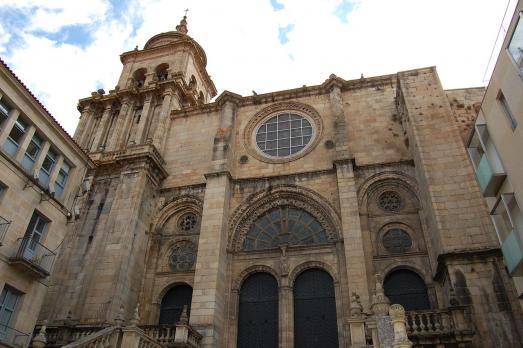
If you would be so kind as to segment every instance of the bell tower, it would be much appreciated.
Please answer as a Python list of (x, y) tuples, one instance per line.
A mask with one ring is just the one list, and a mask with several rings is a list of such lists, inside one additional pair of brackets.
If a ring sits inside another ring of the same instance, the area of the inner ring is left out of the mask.
[(195, 40), (188, 35), (187, 19), (185, 15), (175, 30), (158, 34), (149, 39), (141, 51), (137, 46), (134, 50), (123, 53), (120, 57), (123, 67), (117, 86), (107, 94), (101, 89), (92, 93), (91, 97), (79, 100), (79, 109), (82, 115), (74, 137), (76, 141), (96, 159), (102, 153), (122, 150), (134, 145), (153, 144), (161, 154), (166, 130), (169, 125), (169, 115), (171, 111), (209, 102), (217, 93), (214, 84), (206, 70), (207, 60), (204, 50)]
[(97, 325), (111, 322), (123, 310), (129, 318), (136, 307), (142, 285), (146, 252), (150, 237), (149, 229), (159, 187), (168, 173), (164, 167), (163, 148), (171, 120), (171, 111), (206, 103), (216, 95), (216, 89), (206, 69), (207, 59), (203, 48), (189, 35), (185, 16), (175, 30), (153, 36), (141, 50), (137, 48), (120, 56), (123, 68), (116, 86), (107, 93), (102, 89), (79, 101), (80, 121), (73, 137), (96, 163), (96, 168), (89, 172), (76, 201), (75, 215), (69, 224), (69, 232), (63, 242), (62, 251), (49, 285), (49, 289), (40, 317), (59, 326), (65, 320), (88, 325)]

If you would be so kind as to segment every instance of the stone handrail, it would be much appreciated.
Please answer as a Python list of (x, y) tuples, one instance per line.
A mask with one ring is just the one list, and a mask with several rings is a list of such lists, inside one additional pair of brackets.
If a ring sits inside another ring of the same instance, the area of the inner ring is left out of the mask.
[(406, 326), (408, 335), (437, 335), (450, 332), (453, 328), (449, 310), (424, 310), (422, 311), (410, 311), (406, 312)]
[(72, 343), (63, 346), (63, 348), (87, 348), (110, 347), (117, 347), (118, 339), (121, 333), (120, 328), (116, 327), (109, 327), (96, 332), (92, 333), (77, 340)]
[(172, 326), (152, 325), (148, 325), (139, 327), (145, 332), (145, 334), (158, 342), (162, 344), (174, 344), (175, 337), (176, 327)]

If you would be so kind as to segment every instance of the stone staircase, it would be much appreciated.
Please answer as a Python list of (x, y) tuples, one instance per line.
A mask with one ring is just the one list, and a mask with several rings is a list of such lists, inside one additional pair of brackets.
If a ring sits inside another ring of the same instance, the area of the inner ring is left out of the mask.
[(32, 348), (56, 348), (60, 347), (67, 348), (199, 348), (202, 336), (188, 324), (188, 319), (185, 307), (179, 322), (174, 325), (138, 325), (139, 318), (136, 312), (127, 326), (123, 325), (123, 320), (120, 316), (115, 319), (115, 324), (110, 326), (93, 326), (77, 325), (48, 326), (44, 325), (38, 328), (39, 332), (32, 340)]

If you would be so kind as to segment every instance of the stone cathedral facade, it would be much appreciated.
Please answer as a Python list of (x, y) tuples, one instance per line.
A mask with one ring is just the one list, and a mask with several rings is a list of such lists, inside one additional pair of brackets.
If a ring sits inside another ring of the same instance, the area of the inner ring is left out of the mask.
[[(66, 328), (101, 328), (115, 321), (132, 318), (147, 333), (167, 328), (184, 319), (202, 347), (354, 347), (367, 344), (380, 347), (370, 321), (378, 307), (381, 288), (391, 303), (400, 303), (406, 308), (409, 337), (416, 346), (445, 347), (520, 347), (523, 337), (522, 313), (512, 284), (507, 275), (496, 236), (464, 146), (484, 89), (443, 90), (434, 66), (375, 77), (347, 80), (332, 75), (320, 85), (242, 97), (226, 90), (211, 102), (218, 92), (206, 69), (207, 58), (201, 46), (188, 35), (185, 17), (175, 30), (152, 37), (143, 48), (121, 54), (122, 72), (115, 88), (107, 93), (101, 90), (79, 101), (81, 118), (73, 139), (88, 152), (96, 167), (88, 172), (77, 200), (74, 217), (54, 268), (40, 319), (47, 320), (48, 333)], [(364, 324), (363, 339), (353, 330), (357, 322)], [(49, 347), (59, 336), (48, 336)]]

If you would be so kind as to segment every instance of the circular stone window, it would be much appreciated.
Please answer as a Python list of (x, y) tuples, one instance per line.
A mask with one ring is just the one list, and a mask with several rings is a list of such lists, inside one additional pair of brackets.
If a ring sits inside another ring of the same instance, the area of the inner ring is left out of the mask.
[(198, 220), (196, 215), (192, 213), (188, 213), (181, 216), (178, 221), (178, 226), (180, 230), (181, 231), (187, 233), (192, 231), (196, 227)]
[(321, 117), (314, 107), (306, 104), (293, 101), (294, 102), (278, 102), (270, 105), (260, 110), (254, 115), (250, 119), (243, 130), (243, 140), (245, 148), (250, 156), (260, 161), (268, 163), (283, 163), (296, 160), (304, 156), (314, 149), (322, 138), (323, 130), (323, 123)]
[(396, 212), (400, 211), (403, 207), (403, 202), (400, 196), (397, 192), (391, 191), (386, 191), (380, 195), (378, 201), (379, 207), (383, 210), (387, 212)]
[(307, 118), (299, 114), (291, 112), (283, 112), (271, 117), (259, 125), (256, 130), (256, 144), (259, 150), (271, 157), (286, 157), (291, 156), (300, 152), (310, 143), (313, 136), (313, 127)]
[(392, 229), (386, 232), (383, 237), (383, 245), (388, 252), (396, 254), (405, 252), (409, 251), (412, 246), (412, 240), (409, 234), (405, 230), (396, 228), (397, 229)]
[(193, 243), (187, 241), (183, 241), (175, 245), (172, 251), (169, 261), (170, 267), (173, 272), (183, 271), (187, 271), (192, 270), (196, 260), (196, 249)]

